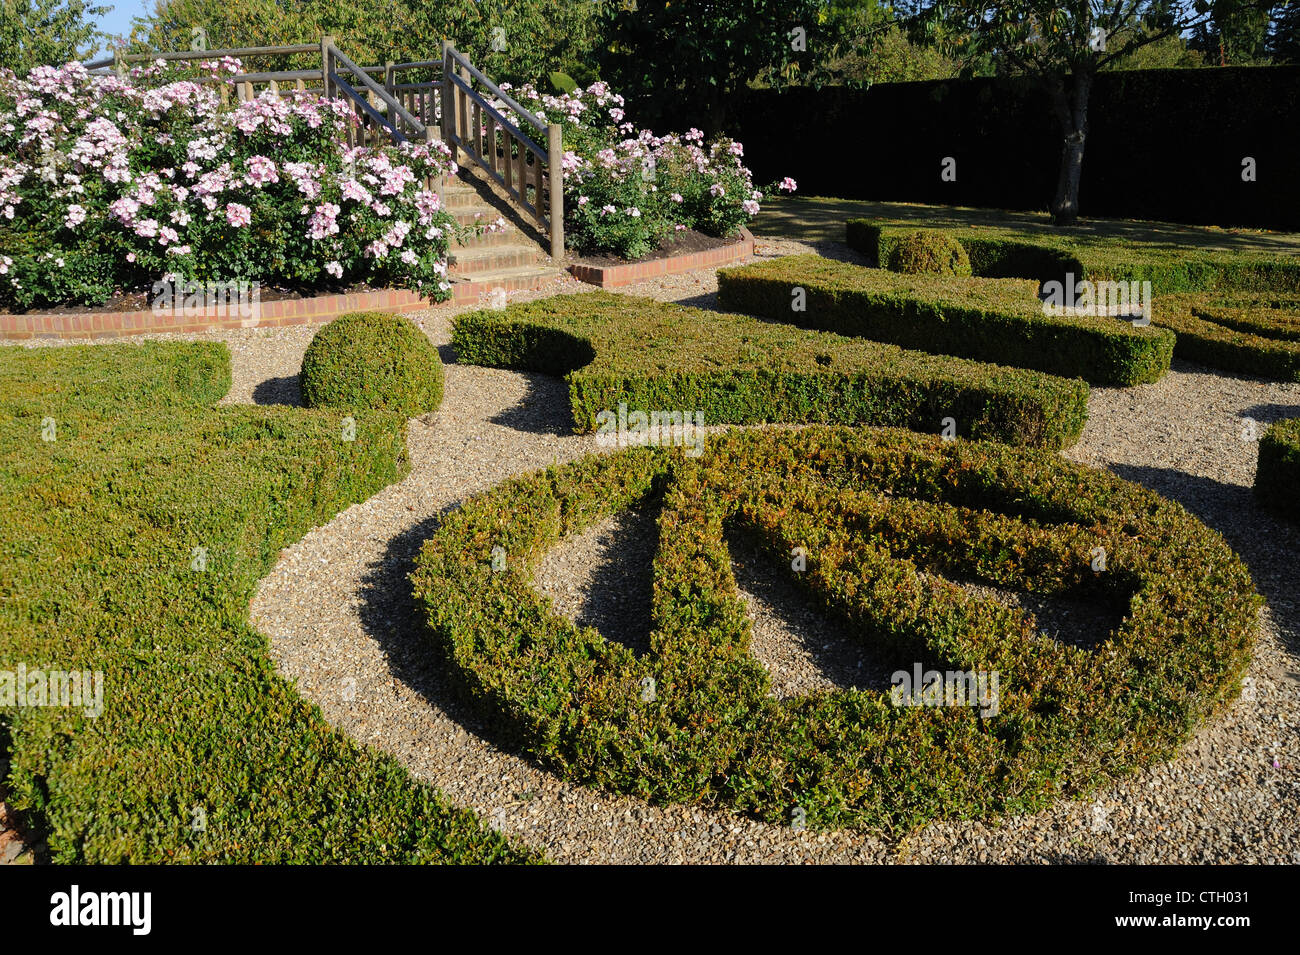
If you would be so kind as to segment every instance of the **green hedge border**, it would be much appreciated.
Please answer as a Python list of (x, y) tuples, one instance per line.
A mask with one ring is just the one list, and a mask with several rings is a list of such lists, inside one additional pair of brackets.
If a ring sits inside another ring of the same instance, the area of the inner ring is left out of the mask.
[(595, 431), (599, 413), (625, 403), (633, 409), (701, 412), (706, 424), (822, 423), (900, 426), (937, 434), (950, 416), (960, 436), (1059, 448), (1075, 442), (1086, 420), (1088, 386), (1082, 381), (901, 349), (894, 346), (612, 293), (590, 292), (465, 313), (453, 319), (453, 343), (460, 362), (566, 377), (575, 424), (580, 431)]
[(1276, 422), (1266, 430), (1259, 443), (1258, 465), (1254, 486), (1255, 495), (1262, 503), (1292, 520), (1300, 522), (1300, 418)]
[[(711, 440), (704, 459), (644, 448), (588, 458), (508, 482), (465, 503), (422, 548), (412, 580), (438, 646), (483, 709), (512, 728), (535, 759), (565, 777), (650, 800), (726, 806), (781, 823), (800, 810), (809, 826), (864, 826), (899, 832), (933, 819), (1031, 811), (1170, 754), (1205, 719), (1235, 694), (1248, 663), (1259, 602), (1247, 570), (1218, 533), (1147, 489), (1047, 454), (987, 443), (946, 442), (905, 432), (810, 428), (731, 432)], [(999, 713), (982, 716), (965, 707), (899, 707), (881, 693), (839, 690), (779, 701), (769, 695), (766, 670), (749, 654), (749, 625), (723, 541), (725, 528), (748, 530), (787, 567), (792, 545), (807, 548), (808, 568), (797, 580), (853, 633), (893, 651), (905, 671), (916, 660), (937, 668), (1000, 672)], [(662, 495), (650, 653), (642, 656), (557, 616), (531, 585), (530, 567), (562, 538), (657, 495)], [(1037, 635), (1023, 614), (916, 570), (918, 566), (1047, 595), (1073, 593), (1112, 603), (1124, 620), (1095, 653)], [(1095, 546), (1106, 547), (1107, 569), (1096, 574), (1089, 560)], [(505, 569), (491, 567), (494, 548), (504, 548)]]
[[(1174, 335), (1163, 329), (1137, 326), (1113, 316), (1052, 316), (1045, 314), (1034, 281), (925, 275), (903, 275), (810, 255), (799, 255), (718, 271), (720, 308), (919, 350), (1031, 369), (1067, 377), (1080, 377), (1096, 385), (1125, 386), (1154, 382), (1168, 371), (1174, 348)], [(797, 289), (804, 289), (804, 311), (792, 308)]]
[[(80, 708), (0, 706), (0, 742), (7, 746), (9, 799), (24, 812), (58, 864), (507, 862), (535, 860), (408, 773), (395, 759), (369, 751), (334, 728), (276, 672), (265, 637), (248, 624), (249, 601), (285, 546), (405, 474), (405, 419), (392, 413), (358, 412), (351, 441), (342, 433), (340, 412), (247, 405), (214, 407), (231, 386), (229, 354), (224, 343), (140, 343), (50, 348), (0, 347), (0, 563), (6, 579), (0, 609), (0, 669), (13, 674), (18, 666), (103, 671), (104, 711), (94, 720)], [(193, 827), (196, 806), (204, 810), (204, 828)], [(195, 547), (203, 547), (206, 559), (196, 568)], [(41, 440), (49, 418), (55, 440)]]
[[(1223, 294), (1212, 293), (1163, 296), (1155, 299), (1152, 322), (1174, 331), (1177, 336), (1175, 356), (1210, 367), (1257, 377), (1300, 382), (1300, 296)], [(1287, 321), (1267, 314), (1274, 311), (1280, 312)]]
[[(1238, 291), (1300, 293), (1300, 258), (1137, 242), (1118, 237), (1090, 236), (1080, 234), (1050, 235), (1035, 231), (983, 226), (933, 227), (953, 235), (966, 249), (976, 277), (1019, 277), (1038, 281), (1063, 280), (1066, 273), (1073, 273), (1076, 280), (1150, 281), (1156, 296), (1183, 292)], [(875, 262), (888, 262), (888, 250), (900, 235), (918, 228), (916, 221), (858, 218), (846, 222), (846, 243)]]

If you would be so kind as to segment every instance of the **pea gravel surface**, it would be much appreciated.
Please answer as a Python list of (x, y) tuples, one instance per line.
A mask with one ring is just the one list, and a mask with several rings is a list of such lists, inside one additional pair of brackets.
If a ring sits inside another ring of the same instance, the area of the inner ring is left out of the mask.
[[(443, 408), (409, 424), (410, 476), (346, 511), (284, 551), (252, 602), (251, 620), (268, 638), (278, 669), (333, 722), (361, 742), (393, 754), (412, 772), (520, 843), (540, 848), (552, 861), (576, 863), (1004, 862), (1129, 863), (1300, 863), (1300, 682), (1299, 529), (1258, 508), (1251, 495), (1259, 432), (1272, 420), (1300, 415), (1300, 386), (1222, 375), (1176, 361), (1172, 372), (1155, 384), (1128, 389), (1093, 389), (1083, 439), (1064, 456), (1142, 483), (1179, 502), (1221, 532), (1245, 559), (1267, 603), (1245, 692), (1170, 761), (1031, 816), (930, 824), (898, 841), (859, 831), (797, 831), (728, 813), (683, 806), (655, 806), (562, 781), (512, 750), (460, 700), (452, 677), (435, 660), (406, 580), (416, 553), (449, 509), (506, 478), (598, 450), (592, 437), (573, 434), (562, 380), (449, 363)], [(607, 521), (565, 542), (542, 560), (534, 580), (560, 612), (644, 651), (654, 513), (650, 508)], [(861, 655), (762, 558), (733, 541), (737, 579), (754, 621), (754, 652), (773, 675), (773, 693), (784, 697), (819, 687), (880, 686), (888, 679), (883, 663)], [(156, 337), (227, 341), (231, 349), (234, 383), (227, 402), (296, 403), (299, 363), (314, 327)], [(625, 292), (709, 308), (716, 302), (716, 274), (704, 270), (628, 287)], [(838, 244), (758, 238), (758, 258), (811, 251), (856, 261), (854, 253)], [(1040, 627), (1068, 628), (1077, 620), (1083, 642), (1096, 638), (1087, 608), (1040, 608)], [(412, 315), (451, 361), (449, 305)], [(511, 295), (511, 301), (588, 288), (565, 278), (546, 290)]]

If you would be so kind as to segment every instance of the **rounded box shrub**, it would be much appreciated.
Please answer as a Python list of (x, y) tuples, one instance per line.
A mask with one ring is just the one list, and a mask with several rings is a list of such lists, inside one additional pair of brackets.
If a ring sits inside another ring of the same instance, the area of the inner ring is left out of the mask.
[(930, 273), (964, 276), (972, 276), (971, 264), (966, 250), (955, 237), (945, 232), (934, 230), (918, 230), (900, 235), (888, 249), (885, 266), (891, 271), (909, 274)]
[(430, 340), (405, 318), (393, 313), (369, 312), (345, 315), (329, 323), (316, 333), (305, 353), (299, 378), (304, 402), (308, 407), (333, 407), (351, 409), (377, 409), (401, 413), (411, 417), (438, 410), (443, 396), (444, 374), (439, 354)]

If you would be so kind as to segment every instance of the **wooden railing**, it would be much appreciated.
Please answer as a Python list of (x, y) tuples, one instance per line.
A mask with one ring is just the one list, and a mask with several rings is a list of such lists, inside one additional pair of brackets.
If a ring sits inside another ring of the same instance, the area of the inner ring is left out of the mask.
[(251, 100), (264, 91), (280, 94), (310, 93), (346, 100), (356, 118), (344, 135), (349, 146), (432, 141), (438, 132), (457, 160), (461, 150), (507, 192), (511, 202), (550, 235), (551, 256), (558, 261), (564, 254), (562, 152), (561, 127), (556, 124), (546, 124), (506, 94), (448, 42), (444, 42), (441, 60), (361, 67), (344, 54), (329, 35), (314, 44), (132, 54), (120, 53), (84, 64), (89, 71), (125, 73), (130, 64), (170, 61), (205, 61), (231, 57), (243, 62), (251, 58), (320, 56), (320, 68), (252, 72), (216, 77), (196, 77), (197, 82), (218, 83), (224, 103), (233, 88), (239, 101)]
[[(453, 149), (453, 158), (457, 158), (456, 149), (462, 150), (503, 188), (517, 207), (550, 233), (552, 259), (559, 260), (564, 252), (563, 217), (562, 142), (560, 125), (546, 124), (511, 98), (470, 63), (450, 42), (444, 42), (441, 93), (441, 128), (443, 140)], [(539, 146), (532, 136), (545, 139), (547, 147)], [(519, 125), (506, 116), (503, 108), (509, 110)]]

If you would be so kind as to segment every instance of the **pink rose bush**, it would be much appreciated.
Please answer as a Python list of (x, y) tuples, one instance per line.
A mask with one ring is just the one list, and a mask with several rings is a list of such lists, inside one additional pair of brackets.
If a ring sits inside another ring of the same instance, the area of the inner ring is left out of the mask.
[[(89, 74), (78, 64), (34, 69), (24, 80), (0, 69), (0, 305), (30, 308), (67, 303), (100, 304), (118, 291), (147, 288), (164, 276), (197, 281), (253, 281), (309, 288), (366, 284), (412, 288), (440, 299), (448, 296), (447, 251), (457, 223), (426, 183), (455, 169), (443, 144), (347, 149), (340, 137), (347, 123), (356, 122), (346, 104), (313, 96), (264, 94), (253, 100), (222, 107), (216, 85), (177, 78), (164, 61), (122, 77)], [(212, 76), (239, 70), (236, 61), (205, 64)]]
[[(634, 259), (650, 253), (675, 232), (690, 228), (715, 236), (728, 236), (757, 215), (762, 200), (772, 191), (755, 188), (751, 171), (742, 164), (743, 145), (723, 136), (706, 145), (699, 129), (659, 137), (625, 119), (624, 99), (601, 82), (558, 96), (542, 94), (529, 84), (510, 92), (519, 104), (545, 121), (562, 125), (565, 150), (562, 163), (565, 186), (566, 239), (579, 254), (609, 254)], [(778, 188), (792, 193), (795, 182), (787, 178)]]

